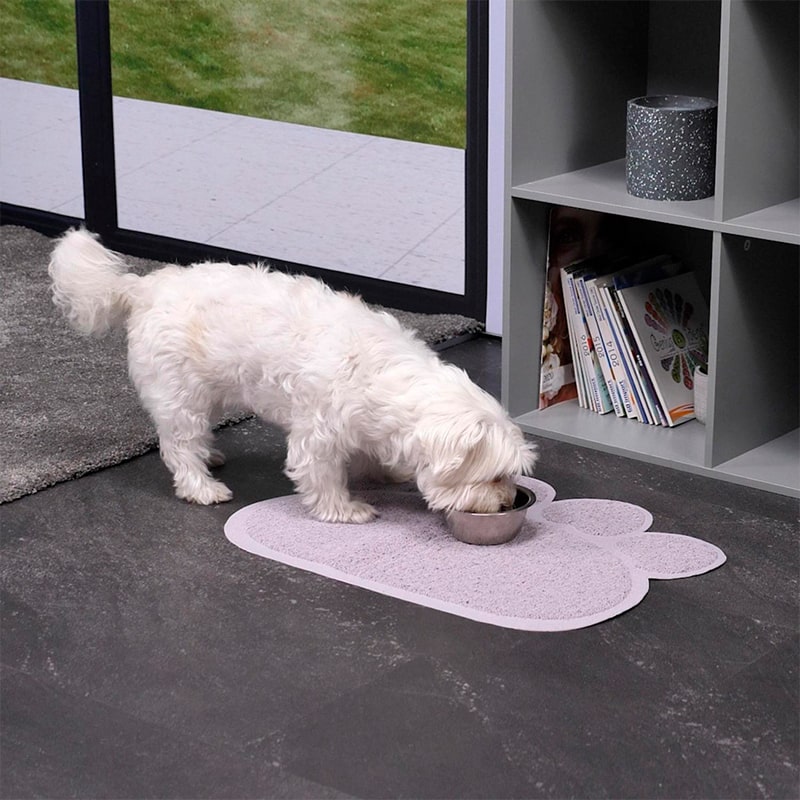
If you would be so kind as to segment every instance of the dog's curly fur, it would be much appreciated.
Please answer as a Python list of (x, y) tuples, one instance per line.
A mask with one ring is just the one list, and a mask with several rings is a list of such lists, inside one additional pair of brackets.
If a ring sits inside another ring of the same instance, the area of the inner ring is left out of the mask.
[(165, 267), (143, 277), (130, 273), (123, 260), (84, 229), (74, 229), (58, 240), (49, 265), (54, 301), (77, 330), (98, 335), (115, 326), (127, 326), (129, 375), (157, 427), (162, 458), (174, 477), (176, 496), (204, 505), (230, 500), (232, 492), (208, 471), (225, 460), (213, 446), (211, 423), (224, 408), (247, 409), (285, 429), (288, 436), (286, 471), (311, 514), (324, 521), (365, 522), (377, 513), (371, 506), (350, 496), (347, 471), (367, 463), (397, 480), (415, 480), (431, 510), (495, 511), (513, 501), (513, 477), (532, 471), (536, 452), (495, 399), (474, 385), (463, 371), (440, 361), (436, 354), (388, 313), (371, 310), (357, 297), (334, 291), (314, 278), (293, 276), (261, 267), (213, 263)]

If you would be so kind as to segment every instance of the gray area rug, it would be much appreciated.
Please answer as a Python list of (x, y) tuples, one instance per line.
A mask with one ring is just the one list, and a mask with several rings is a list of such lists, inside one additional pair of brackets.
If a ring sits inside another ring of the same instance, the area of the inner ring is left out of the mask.
[[(54, 240), (29, 229), (16, 226), (1, 226), (0, 235), (0, 504), (56, 484), (121, 462), (151, 450), (158, 444), (155, 429), (142, 408), (127, 376), (124, 334), (117, 331), (100, 340), (82, 336), (69, 328), (51, 302), (47, 267)], [(416, 329), (424, 340), (433, 346), (483, 330), (480, 322), (462, 316), (416, 314), (389, 309), (404, 325)], [(161, 266), (158, 262), (130, 258), (137, 273)], [(226, 424), (242, 420), (245, 415), (221, 421)]]

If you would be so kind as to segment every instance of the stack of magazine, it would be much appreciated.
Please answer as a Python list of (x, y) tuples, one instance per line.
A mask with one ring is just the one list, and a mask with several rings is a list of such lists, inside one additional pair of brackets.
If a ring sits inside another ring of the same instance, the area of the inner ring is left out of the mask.
[(706, 367), (708, 355), (708, 308), (693, 272), (666, 254), (640, 261), (618, 253), (579, 261), (559, 269), (562, 309), (567, 324), (574, 382), (579, 405), (600, 414), (613, 413), (617, 416), (653, 425), (674, 426), (694, 418), (694, 367)]

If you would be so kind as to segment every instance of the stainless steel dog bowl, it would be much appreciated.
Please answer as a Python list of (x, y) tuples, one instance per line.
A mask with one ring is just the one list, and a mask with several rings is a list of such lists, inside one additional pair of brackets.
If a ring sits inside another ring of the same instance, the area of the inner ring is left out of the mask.
[(528, 489), (517, 485), (515, 498), (512, 508), (495, 513), (482, 513), (462, 511), (451, 511), (446, 514), (447, 527), (457, 539), (468, 544), (483, 545), (494, 545), (509, 542), (515, 537), (521, 528), (528, 509), (535, 501), (535, 495)]

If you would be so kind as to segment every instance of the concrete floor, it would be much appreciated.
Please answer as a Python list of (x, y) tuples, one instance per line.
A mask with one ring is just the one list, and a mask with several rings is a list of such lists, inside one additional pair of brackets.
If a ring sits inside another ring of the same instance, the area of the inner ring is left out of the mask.
[[(116, 97), (114, 108), (119, 227), (239, 250), (260, 256), (459, 294), (464, 293), (464, 150), (284, 123), (206, 110)], [(9, 203), (83, 218), (78, 95), (74, 90), (0, 78), (0, 199)]]
[[(251, 420), (223, 431), (224, 477), (236, 494), (233, 503), (214, 508), (195, 508), (173, 498), (167, 473), (155, 453), (0, 506), (0, 586), (3, 595), (0, 793), (3, 798), (794, 798), (798, 796), (798, 501), (542, 439), (538, 476), (557, 488), (559, 498), (599, 496), (641, 504), (654, 514), (654, 530), (695, 534), (724, 548), (729, 561), (713, 573), (683, 580), (654, 582), (646, 599), (628, 613), (591, 628), (561, 634), (534, 634), (497, 628), (376, 594), (247, 554), (225, 540), (224, 520), (242, 505), (292, 491), (281, 471), (285, 443), (277, 431)], [(444, 352), (492, 392), (499, 388), (499, 343), (478, 338)]]

